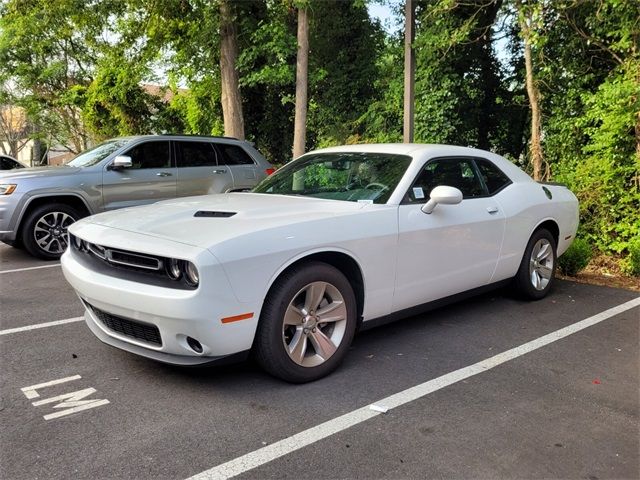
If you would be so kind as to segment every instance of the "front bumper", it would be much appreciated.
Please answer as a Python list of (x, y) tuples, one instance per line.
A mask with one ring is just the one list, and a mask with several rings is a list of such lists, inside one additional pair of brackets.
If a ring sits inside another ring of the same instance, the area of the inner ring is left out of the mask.
[(229, 361), (229, 360), (240, 361), (248, 357), (249, 350), (229, 355), (225, 355), (217, 357), (211, 357), (187, 355), (181, 355), (169, 354), (141, 347), (118, 339), (106, 333), (103, 328), (99, 326), (98, 321), (88, 308), (85, 312), (85, 322), (94, 335), (102, 342), (113, 347), (153, 360), (164, 363), (183, 366), (198, 366)]
[[(174, 245), (165, 240), (154, 240), (163, 255), (171, 254), (171, 249), (176, 257), (194, 262), (199, 269), (201, 278), (199, 287), (194, 290), (183, 290), (141, 283), (95, 271), (82, 262), (78, 252), (69, 249), (61, 258), (63, 272), (66, 279), (76, 291), (86, 308), (85, 320), (92, 332), (103, 342), (126, 351), (162, 362), (179, 365), (194, 365), (212, 362), (228, 356), (248, 351), (252, 345), (260, 312), (260, 305), (243, 303), (236, 298), (222, 268), (213, 255), (206, 250), (182, 244)], [(131, 322), (158, 327), (161, 340), (160, 344), (147, 342), (142, 338), (111, 329), (95, 313), (95, 309)], [(252, 313), (253, 317), (230, 323), (222, 323), (222, 319), (245, 314)], [(127, 233), (129, 244), (135, 244), (139, 241), (149, 244), (149, 238), (135, 238), (139, 234)], [(202, 345), (202, 352), (196, 352), (187, 341), (188, 336), (196, 340)], [(82, 230), (73, 232), (90, 242), (95, 235), (85, 236)]]
[(22, 195), (15, 191), (13, 194), (0, 196), (0, 241), (5, 242), (11, 242), (16, 239), (17, 231), (17, 220), (19, 216), (19, 207), (23, 204), (22, 199)]

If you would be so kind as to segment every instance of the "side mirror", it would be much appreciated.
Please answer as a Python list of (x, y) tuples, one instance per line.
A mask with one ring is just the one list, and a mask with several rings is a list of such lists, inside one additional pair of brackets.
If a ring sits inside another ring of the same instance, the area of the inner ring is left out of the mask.
[(451, 205), (460, 203), (463, 198), (462, 192), (456, 188), (448, 186), (436, 186), (431, 192), (429, 201), (423, 205), (421, 209), (425, 214), (431, 214), (437, 204), (444, 204)]
[(123, 155), (119, 155), (114, 158), (112, 163), (110, 164), (109, 169), (115, 170), (119, 170), (132, 167), (132, 162), (131, 157)]

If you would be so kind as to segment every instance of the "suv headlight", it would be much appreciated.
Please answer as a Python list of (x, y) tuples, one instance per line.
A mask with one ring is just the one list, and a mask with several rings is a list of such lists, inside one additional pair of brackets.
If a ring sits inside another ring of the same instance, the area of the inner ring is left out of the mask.
[(16, 184), (0, 184), (0, 195), (9, 195), (14, 192), (17, 186)]

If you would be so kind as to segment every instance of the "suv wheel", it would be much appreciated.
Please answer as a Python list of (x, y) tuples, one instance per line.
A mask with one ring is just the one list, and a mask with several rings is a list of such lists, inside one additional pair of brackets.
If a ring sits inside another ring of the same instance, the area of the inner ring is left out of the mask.
[(47, 260), (54, 260), (59, 258), (68, 246), (68, 227), (82, 216), (75, 209), (68, 205), (59, 203), (55, 203), (38, 207), (28, 214), (22, 229), (22, 243), (27, 251), (34, 256)]

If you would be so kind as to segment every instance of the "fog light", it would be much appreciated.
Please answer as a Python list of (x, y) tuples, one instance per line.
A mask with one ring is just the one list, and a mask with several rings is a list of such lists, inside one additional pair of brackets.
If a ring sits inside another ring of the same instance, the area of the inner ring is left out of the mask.
[(189, 346), (194, 352), (199, 353), (199, 354), (203, 352), (203, 348), (199, 341), (191, 337), (187, 337), (186, 340)]
[(188, 261), (184, 261), (184, 269), (185, 277), (188, 283), (193, 286), (197, 286), (199, 282), (199, 274), (197, 269), (194, 264)]

